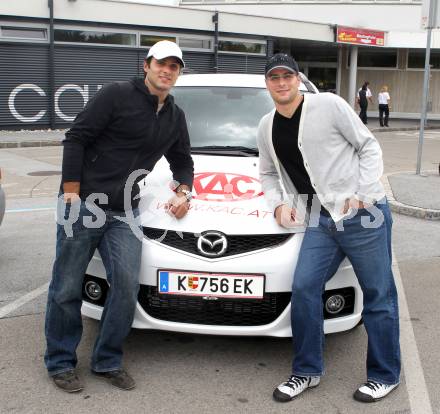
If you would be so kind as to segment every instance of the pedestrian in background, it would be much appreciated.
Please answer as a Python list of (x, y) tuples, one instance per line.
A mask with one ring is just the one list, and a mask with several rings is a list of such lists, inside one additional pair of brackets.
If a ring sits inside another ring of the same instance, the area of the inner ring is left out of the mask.
[(369, 87), (369, 81), (365, 81), (361, 88), (360, 87), (358, 91), (358, 95), (359, 97), (359, 93), (363, 87), (365, 87), (367, 92), (366, 93), (367, 100), (372, 104), (373, 104), (372, 95), (371, 91)]
[(367, 86), (364, 84), (360, 90), (359, 89), (358, 95), (357, 102), (360, 108), (360, 111), (359, 116), (363, 123), (366, 124), (368, 123), (367, 114), (368, 105), (367, 90)]
[[(380, 126), (383, 127), (389, 127), (388, 123), (389, 117), (389, 108), (390, 96), (388, 90), (388, 88), (385, 84), (381, 89), (380, 93), (378, 95), (379, 112), (379, 116)], [(385, 113), (385, 117), (384, 119), (384, 115)]]

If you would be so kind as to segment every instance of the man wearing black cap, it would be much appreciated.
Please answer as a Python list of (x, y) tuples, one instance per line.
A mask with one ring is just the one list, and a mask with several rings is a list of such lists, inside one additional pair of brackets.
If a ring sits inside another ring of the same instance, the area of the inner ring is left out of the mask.
[(345, 257), (350, 260), (363, 292), (363, 320), (368, 336), (367, 381), (354, 392), (354, 399), (363, 402), (373, 402), (382, 399), (398, 386), (400, 373), (399, 325), (397, 294), (391, 267), (391, 215), (380, 180), (383, 170), (382, 154), (379, 144), (345, 100), (331, 93), (299, 94), (300, 79), (296, 60), (285, 54), (276, 54), (268, 62), (265, 69), (266, 85), (275, 104), (275, 109), (263, 117), (258, 128), (258, 143), (260, 158), (260, 176), (264, 193), (273, 210), (278, 224), (288, 228), (306, 227), (293, 279), (291, 306), (292, 333), (294, 356), (291, 376), (274, 390), (273, 399), (282, 402), (290, 401), (308, 388), (317, 387), (324, 372), (323, 355), (324, 336), (322, 295), (327, 281), (332, 277)]
[[(169, 213), (179, 219), (187, 213), (193, 179), (193, 164), (184, 112), (174, 104), (173, 98), (169, 93), (184, 66), (181, 49), (170, 41), (161, 41), (151, 47), (144, 63), (145, 78), (105, 85), (87, 104), (83, 111), (77, 116), (64, 141), (61, 190), (59, 199), (56, 255), (48, 297), (45, 332), (47, 343), (45, 361), (48, 373), (58, 387), (67, 392), (81, 391), (83, 386), (75, 371), (77, 362), (76, 349), (82, 334), (81, 310), (83, 277), (95, 250), (99, 250), (106, 271), (109, 288), (91, 360), (92, 373), (109, 381), (112, 385), (125, 390), (134, 388), (135, 382), (122, 367), (122, 345), (131, 328), (137, 301), (142, 240), (132, 229), (138, 215), (138, 182), (144, 178), (162, 156), (167, 158), (175, 181), (180, 183), (169, 203)], [(133, 186), (128, 185), (134, 173), (137, 179)], [(66, 224), (72, 217), (76, 218), (69, 228)]]

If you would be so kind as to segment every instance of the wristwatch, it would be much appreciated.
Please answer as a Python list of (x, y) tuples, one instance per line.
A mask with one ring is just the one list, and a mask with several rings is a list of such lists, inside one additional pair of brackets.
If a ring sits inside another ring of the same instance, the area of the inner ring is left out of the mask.
[(191, 192), (191, 191), (184, 189), (177, 189), (176, 193), (182, 193), (184, 194), (187, 201), (188, 202), (190, 202), (193, 196)]

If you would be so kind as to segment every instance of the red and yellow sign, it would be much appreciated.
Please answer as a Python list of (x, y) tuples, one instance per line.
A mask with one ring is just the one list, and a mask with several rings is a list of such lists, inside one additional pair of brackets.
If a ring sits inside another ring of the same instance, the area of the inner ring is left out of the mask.
[(375, 31), (367, 29), (361, 29), (341, 26), (337, 26), (337, 30), (336, 41), (339, 43), (345, 43), (361, 45), (372, 46), (385, 46), (385, 32), (379, 31)]

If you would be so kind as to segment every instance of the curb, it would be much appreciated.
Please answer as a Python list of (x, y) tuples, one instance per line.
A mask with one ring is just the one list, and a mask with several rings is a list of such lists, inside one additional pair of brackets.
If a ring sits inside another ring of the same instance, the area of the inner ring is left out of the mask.
[[(62, 139), (31, 140), (15, 141), (2, 141), (0, 136), (0, 149), (11, 148), (34, 147), (58, 146), (62, 146)], [(375, 133), (395, 132), (402, 131), (419, 131), (419, 126), (414, 127), (410, 127), (392, 128), (394, 127), (386, 128), (376, 128), (370, 129), (370, 132)], [(431, 130), (440, 129), (440, 125), (438, 126), (431, 126), (427, 125), (429, 126), (425, 126), (425, 130)]]
[(35, 147), (57, 146), (61, 146), (62, 142), (59, 140), (31, 140), (29, 141), (11, 141), (1, 142), (0, 140), (0, 149), (9, 148)]
[[(397, 128), (390, 127), (386, 128), (384, 127), (374, 128), (370, 130), (370, 132), (377, 133), (389, 132), (410, 131), (416, 131), (420, 130), (420, 126), (416, 126), (418, 127), (400, 127), (402, 128), (396, 127)], [(440, 129), (440, 126), (425, 126), (424, 130), (431, 130)]]
[(440, 210), (434, 209), (430, 209), (413, 206), (406, 204), (402, 203), (395, 199), (391, 186), (388, 179), (388, 176), (404, 173), (405, 172), (397, 172), (383, 175), (381, 180), (383, 184), (391, 211), (400, 214), (410, 216), (427, 220), (440, 220)]

